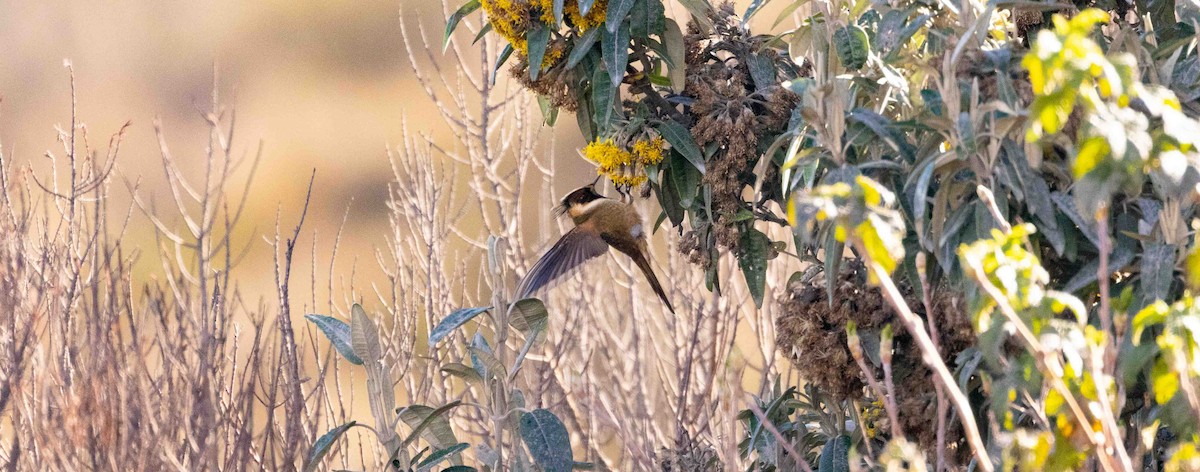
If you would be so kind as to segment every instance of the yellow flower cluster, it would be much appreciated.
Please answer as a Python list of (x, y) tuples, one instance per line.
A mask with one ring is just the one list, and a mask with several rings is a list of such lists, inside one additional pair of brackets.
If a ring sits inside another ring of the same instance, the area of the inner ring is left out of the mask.
[[(535, 21), (549, 25), (554, 23), (553, 0), (481, 0), (481, 5), (493, 29), (523, 55), (528, 56), (528, 47), (526, 36)], [(581, 33), (604, 23), (608, 0), (596, 0), (587, 16), (579, 14), (578, 0), (568, 0), (564, 5), (564, 15)], [(543, 68), (547, 68), (558, 62), (565, 53), (565, 47), (558, 45), (551, 45), (547, 50), (542, 62)]]
[(616, 186), (637, 187), (647, 182), (644, 166), (658, 164), (663, 160), (664, 152), (664, 141), (660, 136), (649, 140), (641, 139), (634, 141), (631, 152), (614, 143), (612, 139), (598, 139), (588, 144), (584, 150), (584, 157), (598, 164), (597, 173), (608, 177)]
[(881, 401), (877, 400), (864, 406), (860, 413), (860, 418), (863, 424), (861, 426), (867, 438), (875, 438), (885, 426), (887, 420), (883, 417), (884, 409)]
[[(596, 0), (586, 16), (580, 14), (578, 0), (566, 0), (564, 3), (564, 16), (581, 32), (585, 32), (603, 23), (606, 16), (607, 4), (607, 0)], [(553, 6), (554, 0), (539, 0), (542, 14), (541, 19), (544, 24), (554, 24)]]
[(530, 25), (530, 5), (527, 0), (481, 0), (481, 5), (494, 31), (507, 40), (517, 50), (523, 54), (527, 54), (527, 43), (525, 37)]
[(649, 140), (639, 140), (635, 141), (632, 152), (643, 164), (648, 165), (657, 164), (663, 160), (664, 154), (664, 142), (663, 137), (659, 136)]

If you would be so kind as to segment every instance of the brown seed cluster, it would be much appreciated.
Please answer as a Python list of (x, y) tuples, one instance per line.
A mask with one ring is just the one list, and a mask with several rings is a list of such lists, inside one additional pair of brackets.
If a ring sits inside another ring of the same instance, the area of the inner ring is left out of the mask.
[[(528, 59), (524, 56), (519, 56), (518, 61), (510, 67), (509, 72), (522, 86), (542, 96), (547, 97), (553, 106), (574, 113), (578, 108), (577, 97), (573, 86), (576, 76), (574, 70), (567, 70), (560, 63), (541, 72), (536, 80), (531, 80), (528, 68)], [(553, 54), (559, 56), (565, 54), (567, 46), (566, 42), (560, 39), (552, 42), (548, 45), (548, 56)]]
[(701, 33), (699, 28), (693, 21), (685, 38), (687, 49), (686, 84), (684, 94), (695, 99), (690, 109), (694, 122), (690, 132), (700, 148), (715, 145), (717, 152), (707, 160), (707, 168), (702, 182), (712, 189), (712, 202), (715, 220), (713, 228), (717, 243), (727, 248), (736, 248), (741, 234), (731, 221), (738, 211), (748, 206), (742, 197), (743, 188), (754, 183), (752, 168), (759, 156), (759, 143), (784, 131), (792, 110), (799, 100), (796, 94), (778, 84), (755, 84), (750, 68), (750, 60), (774, 71), (778, 70), (780, 63), (787, 60), (771, 48), (762, 47), (766, 38), (751, 35), (741, 27), (731, 5), (726, 3), (711, 16), (716, 30), (710, 35)]
[[(777, 345), (781, 353), (789, 358), (804, 379), (839, 399), (858, 399), (864, 396), (866, 382), (848, 347), (845, 330), (848, 322), (853, 321), (862, 335), (880, 330), (889, 323), (895, 330), (892, 364), (900, 426), (908, 438), (931, 451), (936, 445), (936, 394), (931, 382), (931, 371), (924, 365), (919, 351), (878, 289), (867, 286), (865, 269), (860, 263), (847, 261), (834, 286), (833, 305), (828, 302), (823, 280), (810, 281), (794, 280), (779, 301), (781, 309), (776, 321)], [(948, 290), (936, 290), (932, 302), (942, 357), (950, 366), (961, 351), (974, 344), (975, 336), (965, 305)], [(902, 286), (908, 306), (918, 315), (927, 316), (918, 291)], [(884, 377), (881, 366), (873, 366), (873, 375), (882, 382)], [(957, 438), (956, 423), (949, 426), (948, 437)]]
[(661, 448), (656, 459), (660, 470), (664, 472), (716, 472), (724, 469), (715, 450), (710, 446), (699, 443), (691, 438), (689, 434), (685, 433), (677, 442), (675, 449)]

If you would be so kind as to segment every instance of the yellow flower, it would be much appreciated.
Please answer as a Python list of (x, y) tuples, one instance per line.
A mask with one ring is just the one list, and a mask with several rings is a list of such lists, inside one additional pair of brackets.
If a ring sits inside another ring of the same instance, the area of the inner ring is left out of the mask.
[(617, 186), (630, 187), (640, 186), (648, 181), (642, 169), (642, 160), (634, 160), (634, 154), (616, 145), (612, 139), (597, 139), (586, 146), (583, 152), (585, 158), (598, 164), (597, 173), (606, 176)]
[(657, 164), (663, 160), (664, 152), (664, 141), (662, 137), (656, 137), (650, 140), (637, 140), (633, 145), (633, 154), (639, 158), (640, 162), (644, 165), (652, 165)]
[(585, 147), (584, 152), (584, 156), (588, 159), (598, 164), (603, 171), (608, 172), (617, 170), (622, 166), (628, 165), (632, 163), (632, 155), (626, 151), (617, 146), (611, 139), (601, 140), (597, 139)]
[[(564, 17), (569, 20), (571, 24), (578, 28), (580, 32), (584, 32), (603, 23), (606, 15), (607, 4), (607, 0), (596, 0), (586, 16), (580, 14), (578, 0), (566, 0), (564, 3)], [(541, 20), (547, 24), (554, 24), (553, 4), (555, 0), (539, 0), (539, 6), (541, 10)]]

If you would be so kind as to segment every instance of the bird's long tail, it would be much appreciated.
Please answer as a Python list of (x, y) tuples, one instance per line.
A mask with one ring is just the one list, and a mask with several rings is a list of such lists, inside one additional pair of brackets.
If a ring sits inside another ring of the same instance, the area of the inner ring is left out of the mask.
[(637, 266), (641, 269), (652, 288), (655, 292), (662, 300), (670, 312), (674, 314), (674, 310), (663, 288), (657, 278), (647, 258), (643, 255), (639, 253), (631, 256)]

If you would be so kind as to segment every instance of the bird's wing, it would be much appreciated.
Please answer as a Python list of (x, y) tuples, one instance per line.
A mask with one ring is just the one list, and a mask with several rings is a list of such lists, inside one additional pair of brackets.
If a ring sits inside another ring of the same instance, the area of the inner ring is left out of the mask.
[(565, 275), (586, 261), (602, 255), (607, 252), (609, 246), (590, 225), (585, 224), (576, 227), (566, 233), (538, 260), (518, 286), (516, 296), (517, 300), (529, 297), (533, 293), (557, 281)]

